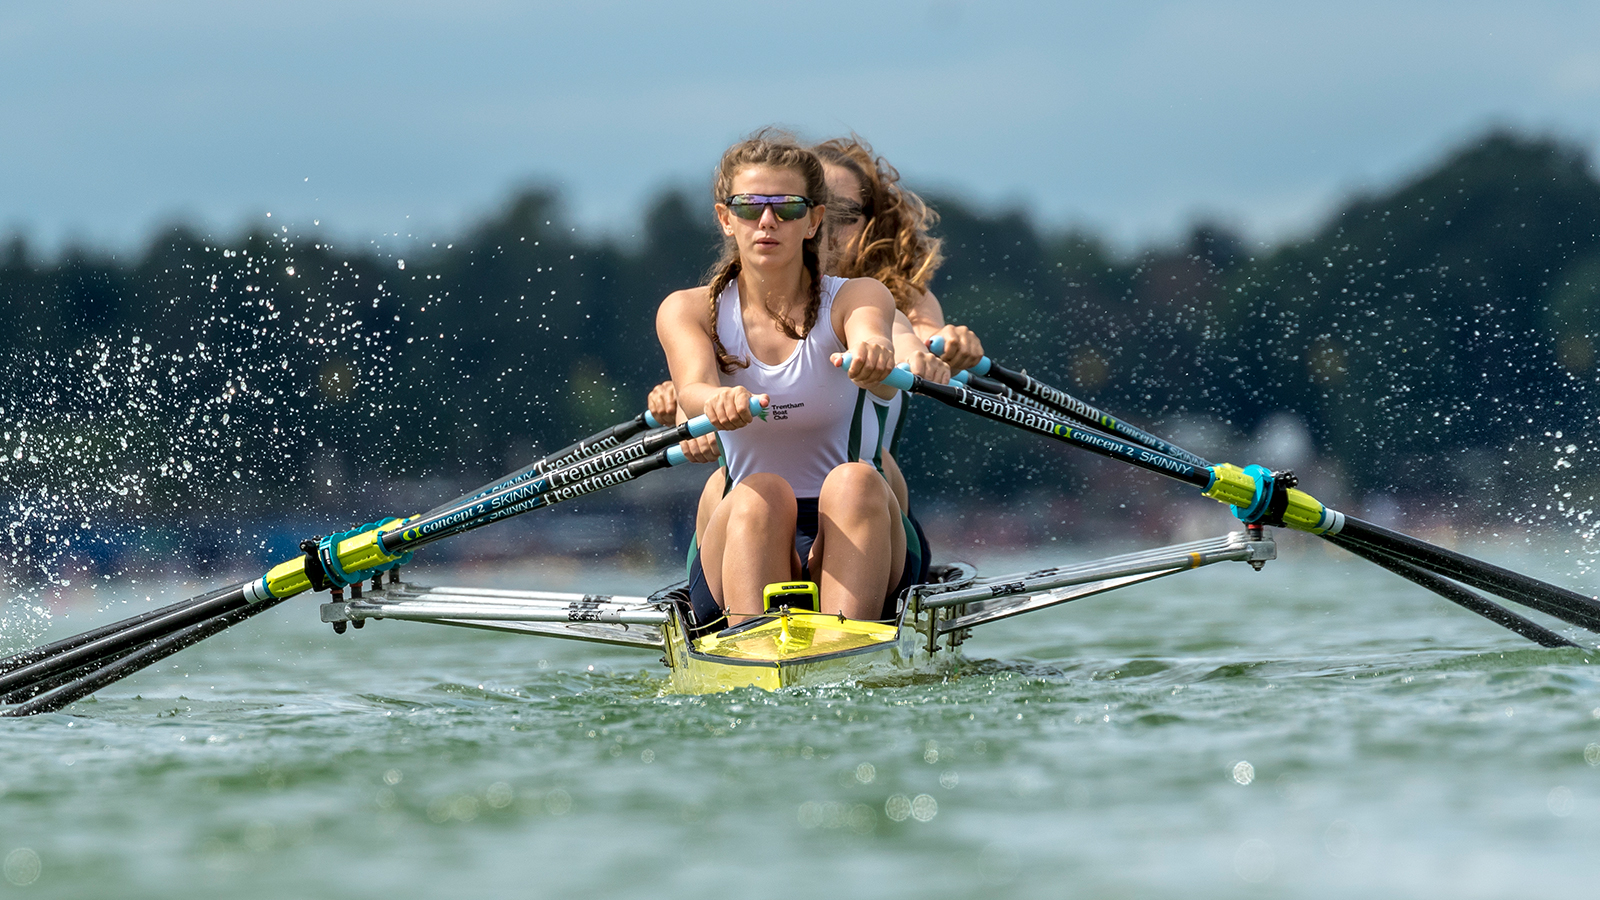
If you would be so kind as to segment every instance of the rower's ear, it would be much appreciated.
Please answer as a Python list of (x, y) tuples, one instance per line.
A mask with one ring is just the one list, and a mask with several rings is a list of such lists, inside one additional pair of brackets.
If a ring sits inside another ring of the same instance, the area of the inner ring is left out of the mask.
[(819, 232), (826, 220), (826, 204), (819, 204), (811, 208), (809, 215), (809, 221), (810, 227), (807, 234), (807, 240), (815, 237)]
[(721, 229), (724, 235), (730, 237), (734, 235), (733, 225), (731, 219), (731, 212), (725, 204), (719, 202), (714, 205), (714, 212), (718, 220)]

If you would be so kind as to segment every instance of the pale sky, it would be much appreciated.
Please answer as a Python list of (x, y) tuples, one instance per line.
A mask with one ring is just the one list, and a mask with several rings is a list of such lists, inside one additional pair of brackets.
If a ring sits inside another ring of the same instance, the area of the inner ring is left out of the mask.
[(814, 139), (859, 131), (921, 188), (953, 191), (987, 206), (1021, 206), (1044, 224), (1082, 224), (1130, 245), (1170, 239), (1201, 215), (1229, 221), (1255, 239), (1278, 239), (1314, 224), (1352, 190), (1385, 186), (1495, 123), (1548, 132), (1600, 149), (1600, 5), (1592, 2), (1282, 2), (968, 3), (945, 0), (770, 3), (550, 2), (126, 2), (0, 0), (0, 232), (23, 230), (45, 248), (73, 239), (126, 250), (161, 222), (184, 218), (228, 234), (263, 219), (364, 240), (394, 233), (444, 236), (491, 211), (518, 184), (558, 185), (581, 229), (631, 234), (650, 195), (667, 184), (701, 189), (725, 145), (765, 123), (783, 123)]

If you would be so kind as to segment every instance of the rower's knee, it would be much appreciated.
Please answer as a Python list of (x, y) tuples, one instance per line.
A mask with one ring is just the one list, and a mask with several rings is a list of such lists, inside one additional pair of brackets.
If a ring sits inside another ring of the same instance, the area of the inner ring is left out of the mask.
[(786, 480), (779, 476), (768, 473), (757, 473), (745, 478), (723, 498), (722, 503), (729, 504), (731, 520), (744, 527), (769, 521), (793, 524), (797, 511), (797, 504), (794, 492)]
[(826, 511), (832, 516), (851, 515), (888, 516), (888, 487), (881, 474), (869, 463), (853, 462), (834, 467), (825, 480), (819, 496), (819, 509)]

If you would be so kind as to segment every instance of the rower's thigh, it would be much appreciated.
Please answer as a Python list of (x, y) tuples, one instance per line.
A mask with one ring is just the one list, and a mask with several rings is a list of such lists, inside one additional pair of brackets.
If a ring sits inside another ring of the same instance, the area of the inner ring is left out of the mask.
[(761, 555), (775, 548), (787, 559), (792, 553), (797, 506), (793, 490), (783, 478), (767, 473), (756, 473), (746, 478), (720, 498), (708, 517), (702, 543), (702, 555), (708, 568), (713, 562), (720, 564), (724, 554), (730, 552)]
[[(889, 585), (898, 582), (903, 569), (906, 541), (898, 500), (881, 474), (871, 464), (856, 462), (835, 467), (825, 481), (818, 502), (820, 519), (837, 529), (841, 538), (867, 552), (885, 555), (889, 562)], [(830, 528), (825, 525), (819, 529), (818, 540), (813, 544), (810, 564), (813, 572), (819, 571), (828, 549), (826, 545)]]
[(695, 533), (699, 543), (703, 545), (707, 528), (712, 515), (726, 493), (726, 468), (718, 466), (708, 478), (704, 486), (698, 503), (695, 527)]
[(722, 497), (710, 515), (700, 550), (707, 586), (718, 603), (726, 608), (728, 604), (727, 590), (731, 584), (736, 595), (754, 589), (758, 598), (761, 585), (789, 579), (796, 567), (794, 541), (797, 504), (792, 488), (781, 477), (764, 472), (748, 476)]
[[(854, 462), (841, 465), (832, 470), (823, 484), (818, 501), (819, 517), (843, 529), (867, 528), (872, 531), (856, 538), (872, 541), (881, 535), (891, 553), (904, 553), (904, 536), (900, 521), (899, 502), (883, 477), (870, 463)], [(822, 548), (813, 546), (814, 561)]]

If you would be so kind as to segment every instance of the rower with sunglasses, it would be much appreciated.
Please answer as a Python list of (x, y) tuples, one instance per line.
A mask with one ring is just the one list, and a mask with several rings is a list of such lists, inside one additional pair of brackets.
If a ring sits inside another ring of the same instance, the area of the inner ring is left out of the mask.
[[(824, 249), (824, 271), (846, 278), (869, 277), (884, 283), (894, 297), (897, 311), (894, 334), (897, 357), (922, 378), (943, 383), (950, 372), (972, 367), (985, 355), (980, 339), (965, 326), (946, 323), (941, 303), (928, 288), (943, 259), (939, 240), (928, 233), (937, 217), (918, 196), (900, 185), (898, 171), (855, 136), (822, 142), (812, 148), (822, 161), (829, 190), (829, 218)], [(906, 394), (893, 396), (883, 416), (878, 462), (910, 525), (921, 567), (919, 580), (923, 580), (932, 555), (929, 544), (911, 509), (908, 489), (894, 454), (905, 422)], [(699, 505), (696, 534), (700, 533), (726, 488), (723, 473), (720, 469), (707, 480)], [(667, 381), (650, 391), (649, 408), (663, 422), (678, 414), (672, 382)], [(719, 454), (716, 434), (684, 444), (685, 455), (697, 462), (712, 462)], [(935, 360), (924, 352), (925, 345), (936, 337), (944, 340), (943, 353)]]
[[(821, 254), (827, 188), (820, 160), (785, 134), (764, 131), (727, 150), (715, 178), (716, 215), (724, 236), (724, 252), (704, 286), (674, 292), (658, 310), (657, 331), (672, 374), (678, 405), (689, 415), (706, 415), (721, 434), (729, 482), (700, 532), (690, 585), (696, 623), (707, 628), (723, 615), (732, 626), (762, 611), (764, 587), (801, 579), (818, 583), (819, 611), (873, 620), (916, 573), (916, 560), (907, 565), (907, 543), (898, 503), (872, 460), (880, 441), (872, 391), (887, 400), (895, 392), (880, 385), (893, 366), (893, 298), (880, 282), (823, 275)], [(769, 421), (751, 427), (750, 398), (759, 398)], [(855, 356), (846, 374), (835, 367), (847, 350)]]

